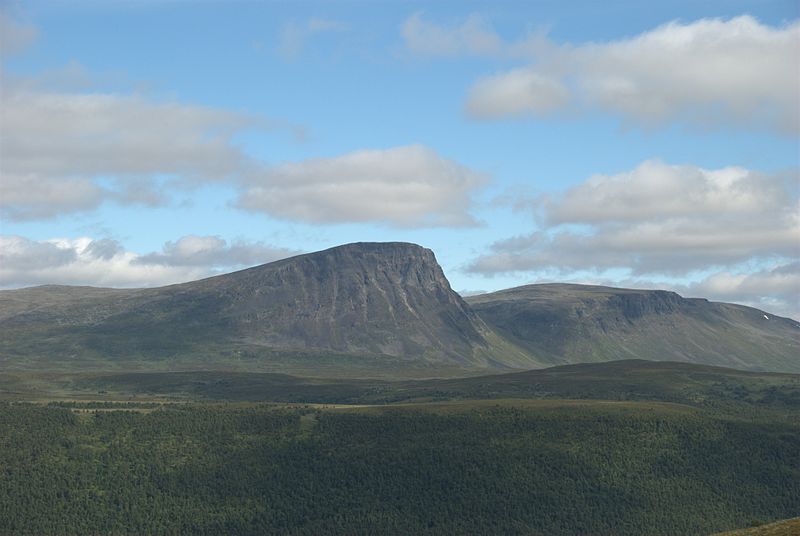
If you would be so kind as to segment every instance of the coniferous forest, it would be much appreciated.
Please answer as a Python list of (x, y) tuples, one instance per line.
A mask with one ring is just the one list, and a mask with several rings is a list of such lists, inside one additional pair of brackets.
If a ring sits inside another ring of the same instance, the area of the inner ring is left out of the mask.
[(0, 405), (0, 533), (32, 535), (143, 534), (420, 534), (647, 535), (704, 534), (794, 516), (800, 511), (800, 430), (791, 415), (776, 413), (749, 419), (681, 405), (645, 402), (625, 402), (496, 400), (376, 407), (295, 406), (260, 404), (41, 404), (7, 403)]

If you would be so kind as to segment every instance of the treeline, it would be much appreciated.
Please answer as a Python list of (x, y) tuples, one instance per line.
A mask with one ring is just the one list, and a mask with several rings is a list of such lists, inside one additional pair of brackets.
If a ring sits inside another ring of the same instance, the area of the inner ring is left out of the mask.
[(108, 410), (77, 414), (67, 408), (0, 404), (0, 534), (41, 535), (144, 534), (281, 534), (288, 535), (369, 534), (698, 535), (794, 515), (800, 510), (800, 430), (786, 419), (757, 423), (715, 416), (702, 411), (654, 406), (620, 405), (512, 406), (502, 403), (445, 410), (394, 408), (354, 410), (277, 409), (273, 407), (169, 406), (146, 413)]

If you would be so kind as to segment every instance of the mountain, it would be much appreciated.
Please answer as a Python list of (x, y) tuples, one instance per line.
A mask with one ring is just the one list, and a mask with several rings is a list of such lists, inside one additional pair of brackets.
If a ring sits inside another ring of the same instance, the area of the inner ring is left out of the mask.
[(460, 376), (573, 363), (631, 359), (686, 361), (745, 369), (800, 372), (800, 323), (747, 307), (683, 298), (672, 292), (618, 289), (572, 285), (532, 285), (463, 299), (452, 290), (432, 251), (409, 243), (353, 243), (199, 281), (148, 289), (107, 289), (87, 287), (46, 286), (0, 292), (0, 370), (84, 371), (88, 370), (167, 371), (216, 370), (283, 373), (320, 377), (382, 377), (399, 378)]
[(126, 290), (49, 286), (0, 292), (0, 324), (3, 359), (7, 365), (45, 357), (52, 362), (65, 363), (107, 359), (121, 366), (133, 360), (186, 361), (188, 367), (218, 366), (221, 359), (226, 365), (250, 368), (269, 362), (280, 371), (280, 360), (293, 360), (313, 374), (316, 361), (323, 357), (353, 368), (353, 356), (360, 357), (363, 367), (379, 357), (394, 365), (480, 368), (534, 365), (524, 355), (507, 352), (499, 358), (491, 331), (450, 287), (432, 251), (408, 243), (359, 243), (341, 246), (203, 280), (159, 288)]
[(682, 361), (744, 369), (800, 372), (800, 323), (745, 306), (684, 298), (673, 292), (657, 290), (636, 290), (572, 284), (537, 284), (465, 298), (472, 308), (496, 333), (545, 362), (555, 364), (631, 359)]

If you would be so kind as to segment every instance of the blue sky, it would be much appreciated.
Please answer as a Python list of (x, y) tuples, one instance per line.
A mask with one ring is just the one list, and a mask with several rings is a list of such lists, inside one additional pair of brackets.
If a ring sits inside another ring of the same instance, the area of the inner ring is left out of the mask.
[(0, 205), (0, 286), (13, 287), (50, 283), (145, 287), (188, 280), (353, 241), (411, 241), (433, 249), (456, 291), (481, 291), (552, 280), (676, 289), (683, 294), (749, 304), (780, 314), (800, 317), (800, 225), (798, 221), (800, 15), (796, 1), (720, 2), (339, 2), (39, 1), (2, 3), (3, 73)]

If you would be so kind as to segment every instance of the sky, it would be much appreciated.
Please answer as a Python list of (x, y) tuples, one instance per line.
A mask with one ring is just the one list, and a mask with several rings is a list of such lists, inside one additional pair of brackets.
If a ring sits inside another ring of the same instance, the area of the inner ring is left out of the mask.
[(47, 284), (140, 287), (188, 281), (351, 242), (403, 240), (433, 249), (454, 289), (466, 295), (531, 283), (560, 281), (675, 290), (685, 296), (741, 303), (800, 320), (800, 2), (775, 0), (462, 2), (362, 1), (0, 0), (0, 288)]

